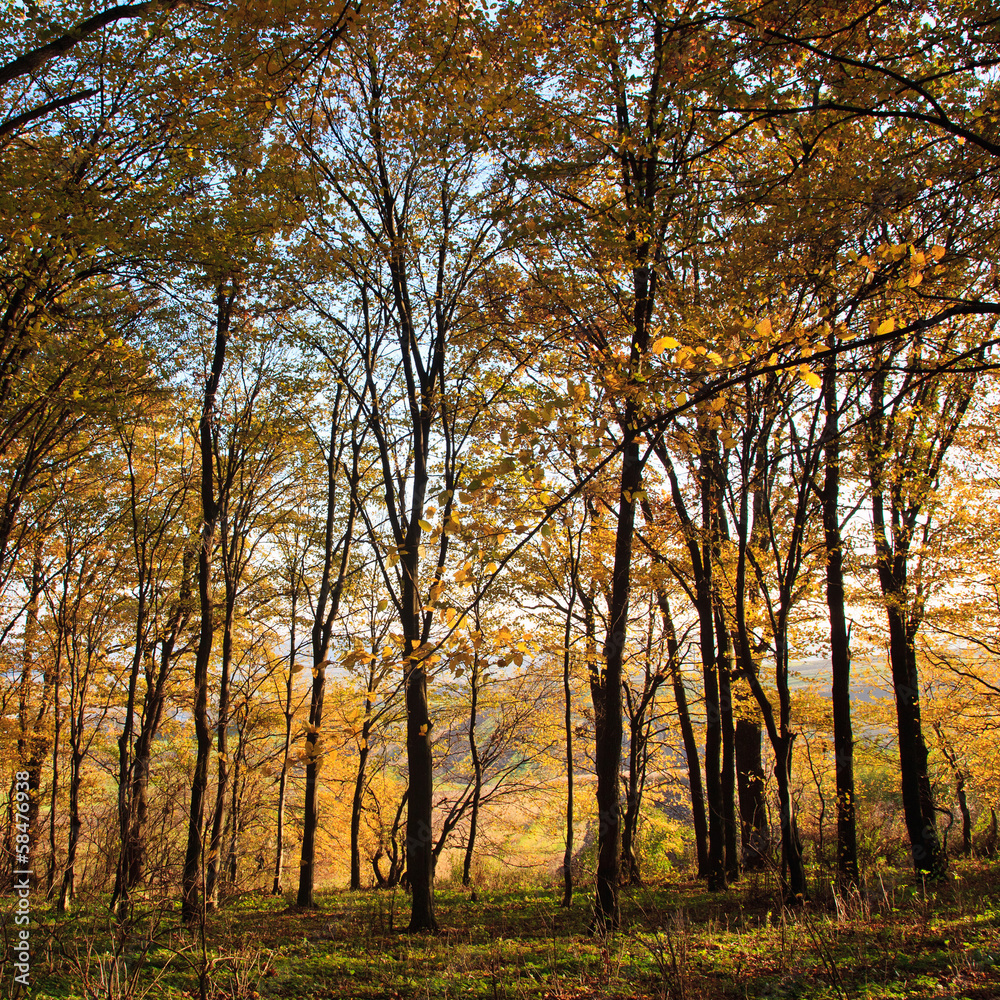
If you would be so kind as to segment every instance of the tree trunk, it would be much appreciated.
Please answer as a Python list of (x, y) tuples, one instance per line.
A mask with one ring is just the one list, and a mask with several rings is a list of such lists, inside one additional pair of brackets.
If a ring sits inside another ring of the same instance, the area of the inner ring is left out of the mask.
[(758, 870), (766, 865), (770, 849), (770, 841), (765, 800), (765, 780), (763, 769), (761, 746), (762, 736), (761, 726), (756, 722), (741, 718), (736, 722), (735, 739), (737, 767), (737, 777), (742, 835), (741, 839), (743, 867), (747, 870)]
[(138, 886), (144, 877), (146, 850), (146, 828), (148, 816), (148, 787), (151, 757), (166, 700), (167, 683), (170, 676), (175, 646), (191, 615), (191, 571), (193, 567), (193, 551), (187, 550), (184, 556), (184, 567), (180, 595), (165, 637), (161, 641), (157, 670), (154, 677), (147, 676), (141, 723), (134, 747), (131, 774), (130, 806), (120, 866), (124, 879), (124, 891), (128, 893)]
[[(907, 401), (908, 411), (902, 430), (895, 402), (886, 411), (887, 366), (881, 366), (873, 374), (869, 392), (870, 408), (865, 420), (867, 458), (871, 493), (872, 525), (877, 570), (889, 627), (889, 655), (896, 706), (903, 806), (916, 878), (938, 880), (947, 877), (947, 860), (939, 840), (933, 798), (927, 768), (927, 750), (921, 727), (918, 675), (914, 641), (922, 616), (922, 597), (912, 591), (908, 577), (908, 561), (920, 513), (926, 501), (926, 490), (933, 489), (946, 452), (952, 443), (973, 395), (970, 382), (956, 382), (954, 393), (941, 394), (930, 380), (921, 379), (914, 385), (906, 382), (894, 399)], [(911, 492), (886, 466), (894, 458), (897, 465), (910, 463), (902, 475), (914, 477), (919, 487)]]
[(945, 736), (940, 723), (933, 723), (933, 729), (938, 738), (939, 746), (942, 753), (952, 769), (955, 778), (956, 788), (956, 793), (962, 818), (962, 855), (969, 856), (972, 852), (972, 824), (970, 811), (968, 805), (966, 787), (966, 776), (960, 765), (958, 757), (950, 743)]
[(731, 682), (729, 643), (721, 619), (721, 615), (717, 614), (716, 630), (719, 637), (719, 678), (720, 712), (722, 735), (722, 759), (721, 782), (723, 817), (723, 835), (725, 850), (725, 867), (727, 882), (738, 881), (740, 874), (740, 852), (738, 844), (738, 834), (736, 800), (736, 765), (735, 736)]
[(854, 784), (853, 752), (854, 748), (850, 691), (851, 660), (846, 616), (843, 571), (843, 544), (839, 514), (840, 451), (836, 381), (836, 362), (831, 358), (824, 367), (824, 396), (825, 418), (824, 433), (825, 473), (822, 494), (824, 533), (826, 552), (826, 595), (830, 624), (830, 638), (838, 840), (837, 857), (838, 876), (842, 889), (856, 887), (859, 879), (856, 830), (856, 802)]
[(692, 821), (695, 834), (698, 878), (706, 878), (708, 869), (708, 830), (698, 748), (688, 707), (686, 693), (680, 668), (680, 650), (666, 592), (659, 587), (656, 593), (667, 641), (672, 687), (685, 752), (692, 808)]
[(889, 604), (887, 609), (890, 637), (890, 657), (896, 705), (903, 807), (915, 871), (918, 876), (936, 880), (947, 877), (947, 861), (942, 850), (936, 824), (936, 815), (927, 767), (927, 748), (922, 734), (918, 679), (915, 650), (900, 609)]
[(359, 480), (360, 445), (356, 437), (352, 437), (352, 462), (349, 487), (349, 508), (344, 532), (339, 547), (339, 563), (335, 581), (333, 572), (338, 553), (334, 532), (338, 483), (337, 477), (339, 462), (336, 444), (339, 427), (339, 416), (343, 390), (339, 387), (332, 417), (329, 448), (326, 458), (327, 472), (327, 507), (324, 531), (324, 554), (322, 579), (317, 597), (311, 634), (313, 667), (313, 675), (306, 742), (306, 767), (302, 838), (297, 906), (314, 907), (315, 855), (319, 810), (319, 773), (322, 761), (321, 735), (326, 674), (333, 623), (338, 613), (352, 548), (354, 525), (357, 514), (356, 486)]
[[(209, 849), (205, 867), (205, 888), (206, 906), (210, 911), (218, 906), (219, 890), (219, 873), (226, 820), (226, 800), (230, 779), (228, 733), (229, 724), (230, 684), (233, 643), (233, 621), (235, 610), (235, 584), (227, 580), (222, 645), (220, 688), (216, 729), (216, 790)], [(222, 524), (223, 545), (226, 544), (226, 525)]]
[(641, 746), (643, 739), (643, 716), (636, 712), (629, 720), (629, 755), (627, 784), (621, 832), (621, 865), (620, 880), (622, 885), (641, 886), (641, 875), (638, 861), (635, 855), (635, 843), (641, 800), (641, 793), (639, 777)]
[(78, 734), (78, 739), (72, 748), (69, 799), (69, 831), (66, 862), (60, 888), (57, 912), (66, 913), (70, 911), (70, 902), (74, 896), (77, 852), (82, 827), (79, 796), (81, 777), (81, 767), (84, 756), (76, 744), (82, 734)]
[[(480, 678), (479, 651), (477, 647), (474, 654), (471, 678), (471, 702), (469, 724), (469, 740), (474, 772), (474, 784), (470, 815), (470, 826), (464, 858), (462, 884), (467, 887), (471, 884), (471, 867), (474, 851), (478, 825), (483, 773), (483, 769), (476, 738), (477, 713)], [(480, 629), (478, 606), (476, 612), (476, 628)]]
[(235, 891), (237, 884), (239, 861), (239, 847), (240, 835), (243, 831), (243, 798), (246, 787), (246, 779), (244, 775), (245, 749), (244, 739), (246, 718), (246, 705), (236, 712), (237, 738), (238, 743), (233, 765), (231, 804), (228, 820), (229, 844), (226, 868), (228, 884)]
[(787, 871), (787, 895), (789, 902), (795, 904), (803, 902), (806, 897), (806, 881), (802, 858), (802, 851), (791, 793), (791, 771), (794, 734), (784, 733), (774, 742), (775, 760), (774, 772), (777, 780), (780, 819), (782, 834), (782, 852), (783, 870)]
[(318, 778), (321, 763), (320, 728), (322, 721), (326, 674), (325, 647), (313, 655), (313, 678), (308, 727), (306, 737), (306, 761), (303, 821), (303, 834), (301, 848), (300, 875), (297, 897), (297, 906), (314, 907), (315, 852), (319, 810), (318, 796), (319, 790)]
[(277, 809), (275, 862), (272, 895), (279, 895), (283, 893), (284, 833), (285, 805), (290, 755), (292, 724), (293, 719), (292, 700), (297, 649), (296, 644), (296, 620), (298, 597), (298, 590), (293, 579), (292, 583), (290, 641), (288, 671), (286, 679), (285, 702), (283, 713), (285, 729)]
[(642, 468), (638, 443), (631, 429), (636, 419), (635, 404), (629, 400), (621, 429), (628, 438), (622, 456), (611, 600), (609, 606), (608, 631), (604, 651), (604, 668), (599, 675), (600, 711), (595, 699), (595, 766), (597, 782), (598, 830), (598, 858), (594, 928), (601, 933), (617, 928), (620, 921), (618, 894), (620, 871), (620, 775), (623, 727), (622, 716), (622, 670), (629, 608), (631, 558), (635, 516), (635, 493), (641, 488)]
[[(389, 845), (391, 853), (386, 855), (385, 846), (380, 833), (380, 842), (378, 850), (372, 859), (372, 864), (377, 886), (383, 889), (396, 887), (400, 883), (402, 874), (406, 864), (405, 839), (402, 853), (400, 852), (398, 836), (402, 817), (409, 795), (409, 789), (405, 789), (397, 807), (389, 833)], [(380, 861), (383, 856), (387, 856), (389, 861), (389, 869), (384, 876), (380, 868)]]
[[(703, 677), (705, 693), (706, 727), (704, 760), (706, 797), (708, 809), (709, 844), (707, 876), (708, 888), (713, 891), (724, 889), (726, 884), (725, 865), (724, 812), (721, 772), (721, 749), (722, 733), (720, 700), (717, 671), (711, 646), (703, 646)], [(702, 630), (702, 643), (713, 643), (711, 631)]]
[(578, 559), (574, 559), (572, 570), (571, 588), (565, 619), (563, 655), (563, 671), (564, 727), (567, 793), (565, 814), (566, 822), (565, 848), (563, 858), (563, 893), (561, 907), (568, 907), (572, 904), (573, 886), (573, 877), (572, 868), (574, 833), (574, 775), (571, 678), (570, 672), (571, 662), (570, 646), (572, 635), (573, 611), (577, 594), (579, 565)]
[(370, 667), (369, 682), (367, 686), (360, 748), (352, 801), (351, 822), (350, 887), (352, 891), (359, 891), (361, 887), (360, 842), (360, 828), (366, 777), (366, 767), (369, 754), (369, 739), (371, 727), (372, 700), (369, 696), (374, 688), (374, 667)]
[[(51, 899), (54, 892), (57, 853), (56, 836), (56, 823), (60, 777), (59, 760), (62, 724), (61, 697), (61, 687), (62, 657), (64, 633), (61, 623), (56, 628), (56, 643), (54, 675), (53, 722), (51, 782), (48, 824), (49, 842), (49, 855), (46, 871), (46, 898)], [(60, 610), (59, 617), (64, 613)]]
[(229, 290), (221, 282), (217, 289), (216, 337), (211, 370), (206, 382), (199, 432), (201, 471), (202, 526), (198, 559), (198, 585), (200, 612), (200, 628), (195, 661), (193, 715), (197, 741), (197, 757), (192, 781), (187, 842), (182, 880), (182, 919), (189, 924), (197, 919), (201, 909), (200, 898), (202, 867), (204, 812), (208, 783), (208, 770), (212, 741), (208, 717), (208, 670), (214, 636), (214, 625), (211, 572), (219, 505), (214, 486), (214, 451), (213, 442), (216, 398), (224, 365), (233, 309), (238, 293), (235, 283)]
[(725, 812), (721, 768), (721, 759), (723, 732), (717, 649), (714, 622), (714, 597), (712, 589), (711, 551), (713, 547), (711, 539), (716, 504), (714, 474), (708, 448), (703, 446), (699, 462), (699, 479), (702, 509), (702, 536), (699, 562), (696, 566), (696, 609), (699, 621), (699, 633), (705, 700), (706, 726), (704, 759), (706, 796), (708, 808), (709, 846), (707, 876), (708, 888), (713, 891), (724, 889), (726, 885), (725, 850)]
[(407, 870), (412, 897), (411, 921), (408, 928), (412, 933), (437, 930), (434, 901), (433, 814), (433, 774), (426, 669), (417, 651), (421, 641), (409, 639), (407, 647), (408, 657), (405, 678), (405, 696), (407, 712), (407, 753), (409, 784), (406, 839)]

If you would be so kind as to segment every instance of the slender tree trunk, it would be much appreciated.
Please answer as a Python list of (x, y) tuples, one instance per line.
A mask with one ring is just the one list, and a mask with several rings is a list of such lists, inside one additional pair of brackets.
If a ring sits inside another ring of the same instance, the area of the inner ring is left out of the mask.
[(792, 747), (795, 735), (784, 731), (773, 743), (775, 754), (775, 772), (779, 804), (779, 812), (782, 834), (782, 849), (783, 869), (787, 871), (787, 893), (790, 903), (802, 903), (806, 896), (806, 881), (802, 858), (801, 842), (799, 836), (791, 792)]
[[(405, 789), (396, 809), (389, 833), (389, 843), (390, 853), (386, 853), (384, 841), (380, 839), (379, 847), (372, 860), (372, 864), (377, 886), (382, 889), (393, 888), (397, 886), (406, 863), (405, 846), (405, 838), (402, 854), (399, 849), (399, 832), (402, 818), (409, 794), (409, 789)], [(387, 856), (389, 863), (389, 871), (383, 876), (380, 867), (380, 861), (383, 856)]]
[(314, 907), (315, 853), (319, 811), (319, 786), (318, 779), (321, 762), (320, 727), (322, 723), (326, 673), (326, 649), (324, 644), (313, 656), (313, 678), (308, 727), (306, 738), (306, 763), (303, 820), (303, 836), (301, 848), (300, 875), (297, 899), (297, 906)]
[(726, 885), (725, 850), (725, 810), (723, 794), (721, 759), (723, 734), (721, 698), (719, 687), (719, 669), (714, 622), (714, 598), (712, 578), (712, 552), (714, 548), (713, 530), (717, 505), (714, 465), (708, 442), (703, 442), (699, 463), (698, 477), (702, 510), (700, 558), (696, 567), (696, 609), (699, 621), (699, 633), (705, 698), (706, 728), (704, 757), (709, 825), (709, 850), (707, 880), (710, 891), (724, 889)]
[(642, 468), (638, 443), (632, 429), (636, 420), (636, 406), (629, 400), (621, 429), (628, 438), (622, 456), (611, 600), (609, 607), (608, 631), (604, 651), (604, 668), (599, 675), (600, 711), (595, 700), (595, 765), (597, 781), (598, 829), (598, 857), (595, 914), (595, 929), (601, 933), (618, 927), (620, 920), (618, 889), (620, 874), (620, 775), (623, 727), (622, 712), (622, 671), (628, 619), (632, 544), (634, 533), (636, 493), (641, 488)]
[(125, 918), (130, 903), (128, 873), (131, 861), (131, 851), (133, 847), (130, 837), (134, 811), (131, 793), (134, 773), (133, 740), (137, 687), (142, 661), (147, 645), (147, 591), (146, 580), (140, 579), (138, 589), (138, 600), (134, 638), (135, 643), (131, 662), (122, 731), (118, 739), (118, 821), (120, 842), (119, 855), (111, 906), (121, 921)]
[[(479, 652), (477, 648), (474, 654), (471, 681), (471, 702), (469, 724), (469, 740), (474, 772), (474, 783), (470, 815), (470, 828), (464, 858), (462, 885), (468, 887), (471, 883), (471, 865), (474, 853), (479, 816), (480, 802), (482, 790), (483, 769), (478, 747), (476, 733), (478, 703), (480, 680)], [(478, 605), (476, 611), (476, 628), (480, 628)]]
[[(229, 725), (230, 679), (233, 645), (233, 622), (235, 610), (235, 586), (227, 582), (222, 644), (220, 691), (216, 729), (216, 790), (209, 849), (205, 865), (205, 888), (206, 906), (210, 911), (218, 905), (219, 873), (226, 820), (226, 801), (230, 778), (228, 731)], [(225, 524), (223, 530), (223, 544), (225, 545)]]
[(350, 887), (352, 891), (359, 891), (361, 887), (360, 842), (360, 829), (366, 779), (366, 768), (369, 755), (369, 740), (371, 728), (372, 700), (370, 696), (374, 692), (375, 678), (375, 668), (373, 664), (369, 669), (368, 683), (366, 687), (366, 694), (360, 747), (352, 801), (351, 824)]
[(933, 729), (938, 739), (939, 748), (952, 769), (955, 778), (956, 794), (962, 819), (962, 855), (969, 856), (972, 852), (972, 823), (967, 798), (965, 773), (960, 765), (958, 757), (950, 743), (945, 736), (940, 723), (933, 723)]
[(82, 763), (84, 756), (79, 746), (79, 739), (82, 734), (78, 734), (71, 751), (69, 801), (69, 831), (66, 862), (61, 883), (57, 911), (66, 914), (70, 909), (70, 904), (75, 892), (76, 861), (80, 836), (82, 829), (82, 822), (80, 812), (80, 791)]
[(147, 675), (142, 717), (133, 752), (129, 817), (122, 849), (123, 857), (120, 867), (124, 876), (124, 891), (129, 893), (140, 884), (145, 874), (146, 846), (146, 832), (148, 817), (148, 786), (152, 753), (161, 722), (176, 643), (190, 619), (192, 607), (191, 574), (193, 570), (194, 552), (189, 550), (185, 552), (180, 595), (165, 636), (161, 641), (157, 670), (153, 676)]
[(649, 758), (649, 742), (656, 695), (667, 674), (651, 668), (653, 649), (653, 608), (651, 595), (648, 620), (643, 688), (637, 701), (627, 683), (623, 682), (629, 726), (629, 761), (625, 807), (622, 825), (621, 880), (623, 885), (642, 885), (641, 871), (636, 851), (636, 842)]
[[(927, 750), (921, 726), (918, 675), (914, 639), (922, 617), (922, 598), (913, 592), (908, 576), (908, 559), (925, 494), (906, 492), (887, 468), (887, 459), (900, 447), (908, 461), (921, 464), (905, 471), (931, 488), (971, 400), (973, 388), (967, 383), (957, 383), (955, 393), (942, 396), (923, 379), (916, 387), (906, 385), (896, 399), (908, 398), (913, 415), (904, 441), (900, 442), (899, 415), (894, 407), (886, 409), (887, 368), (883, 366), (874, 371), (869, 392), (870, 407), (865, 422), (868, 467), (871, 490), (872, 526), (877, 571), (886, 609), (889, 632), (889, 656), (895, 696), (903, 805), (916, 878), (938, 880), (947, 877), (947, 860), (938, 835), (935, 809), (927, 767)], [(929, 426), (919, 426), (922, 411), (929, 420)]]
[[(748, 671), (745, 676), (760, 709), (775, 757), (774, 772), (777, 784), (781, 830), (783, 877), (786, 897), (791, 904), (804, 902), (806, 891), (805, 876), (790, 784), (791, 778), (792, 746), (795, 736), (790, 731), (790, 693), (788, 689), (786, 615), (790, 600), (787, 590), (783, 588), (774, 628), (775, 680), (779, 701), (778, 719), (755, 669)], [(754, 659), (745, 609), (748, 536), (747, 529), (747, 501), (745, 496), (741, 499), (739, 541), (740, 548), (736, 578), (736, 612), (738, 655), (742, 664), (753, 663)]]
[(237, 714), (237, 738), (238, 744), (233, 766), (231, 804), (228, 820), (229, 843), (226, 869), (229, 886), (236, 890), (239, 864), (239, 850), (240, 835), (243, 831), (243, 796), (245, 792), (246, 780), (244, 776), (245, 749), (244, 740), (246, 716), (244, 706)]
[(212, 558), (219, 511), (219, 500), (215, 495), (214, 483), (213, 442), (216, 397), (224, 365), (232, 314), (237, 294), (235, 285), (229, 292), (221, 282), (217, 289), (216, 337), (211, 369), (206, 382), (199, 432), (201, 471), (202, 526), (198, 562), (198, 585), (200, 612), (200, 629), (195, 661), (193, 714), (197, 743), (197, 756), (192, 782), (187, 843), (182, 880), (182, 919), (187, 923), (195, 922), (201, 909), (200, 897), (202, 865), (204, 813), (212, 739), (208, 716), (208, 671), (214, 636), (214, 622), (212, 592)]
[(967, 799), (965, 775), (960, 769), (956, 769), (956, 792), (962, 817), (962, 832), (963, 836), (962, 847), (963, 856), (970, 856), (972, 852), (972, 821)]
[[(762, 713), (756, 693), (759, 678), (761, 650), (752, 643), (747, 621), (747, 602), (757, 604), (760, 600), (760, 588), (754, 574), (747, 574), (747, 531), (751, 550), (758, 550), (765, 542), (766, 499), (763, 484), (765, 476), (766, 448), (760, 448), (756, 455), (752, 482), (745, 474), (741, 483), (737, 525), (740, 551), (736, 584), (734, 648), (739, 675), (747, 681)], [(739, 789), (744, 867), (762, 868), (766, 866), (771, 852), (771, 838), (765, 796), (766, 782), (762, 758), (762, 727), (759, 722), (741, 718), (736, 727), (737, 780)], [(765, 419), (765, 426), (759, 427), (758, 434), (767, 435), (770, 422)], [(753, 525), (747, 524), (752, 506)]]
[(846, 616), (843, 568), (843, 545), (839, 513), (840, 451), (835, 360), (831, 358), (824, 367), (823, 385), (825, 414), (824, 439), (825, 473), (821, 495), (826, 553), (826, 595), (830, 624), (830, 637), (838, 841), (837, 853), (839, 882), (844, 889), (857, 886), (859, 880), (856, 828), (856, 802), (854, 784), (854, 748), (850, 691), (851, 660)]
[(357, 509), (356, 487), (359, 480), (360, 443), (352, 439), (352, 460), (348, 517), (339, 548), (339, 565), (335, 581), (333, 573), (338, 554), (334, 530), (335, 523), (339, 460), (336, 445), (342, 393), (339, 389), (331, 426), (329, 449), (327, 457), (327, 509), (324, 536), (323, 574), (315, 610), (311, 636), (312, 642), (313, 676), (306, 744), (306, 764), (303, 826), (297, 906), (314, 907), (316, 837), (319, 813), (319, 776), (323, 751), (321, 740), (326, 674), (333, 623), (338, 612), (350, 557)]
[(567, 790), (565, 815), (566, 819), (566, 830), (563, 860), (563, 893), (561, 907), (568, 907), (572, 904), (573, 886), (573, 874), (572, 869), (574, 834), (574, 775), (571, 677), (571, 647), (573, 611), (577, 595), (579, 566), (578, 559), (574, 559), (571, 576), (571, 586), (564, 627), (563, 668), (564, 730)]
[(57, 852), (56, 837), (56, 820), (58, 809), (58, 799), (60, 780), (59, 757), (61, 746), (62, 712), (61, 707), (61, 676), (62, 668), (63, 630), (60, 624), (56, 631), (56, 662), (54, 670), (53, 725), (51, 782), (48, 824), (49, 844), (49, 855), (46, 872), (46, 898), (51, 899), (54, 893)]
[(298, 590), (293, 579), (292, 583), (290, 641), (288, 671), (286, 679), (285, 702), (283, 714), (285, 727), (277, 809), (275, 862), (272, 895), (281, 895), (283, 890), (285, 804), (290, 756), (291, 738), (293, 714), (292, 709), (292, 700), (297, 649), (296, 642), (296, 619), (298, 599)]
[(721, 615), (717, 614), (716, 632), (719, 637), (719, 680), (720, 714), (722, 734), (722, 758), (721, 781), (723, 816), (723, 835), (725, 850), (725, 866), (727, 882), (738, 881), (740, 874), (740, 853), (738, 843), (738, 832), (736, 802), (736, 756), (729, 646), (728, 637), (723, 627)]
[(635, 838), (640, 806), (639, 763), (643, 734), (642, 717), (637, 712), (629, 718), (629, 749), (628, 772), (624, 808), (621, 826), (621, 864), (620, 880), (622, 885), (641, 886), (641, 877), (638, 863), (635, 853)]
[(692, 808), (692, 821), (695, 832), (698, 878), (706, 878), (708, 869), (708, 827), (701, 773), (700, 757), (687, 702), (687, 696), (680, 667), (680, 650), (666, 592), (659, 587), (656, 593), (667, 641), (672, 687), (686, 759)]

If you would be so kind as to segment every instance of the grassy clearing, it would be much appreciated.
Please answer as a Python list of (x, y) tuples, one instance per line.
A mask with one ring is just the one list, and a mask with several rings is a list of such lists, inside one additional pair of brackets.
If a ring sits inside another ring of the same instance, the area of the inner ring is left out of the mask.
[[(771, 879), (751, 876), (726, 893), (710, 894), (697, 882), (678, 879), (623, 893), (623, 930), (605, 939), (588, 937), (590, 894), (580, 891), (571, 910), (559, 909), (554, 889), (479, 890), (477, 902), (466, 891), (449, 889), (438, 892), (440, 935), (409, 937), (398, 929), (406, 924), (408, 901), (403, 893), (329, 893), (315, 912), (291, 909), (285, 900), (247, 895), (212, 915), (203, 935), (179, 929), (173, 910), (141, 913), (123, 935), (116, 935), (97, 905), (65, 919), (45, 914), (33, 931), (32, 996), (44, 1000), (83, 998), (173, 1000), (205, 994), (212, 998), (326, 1000), (480, 997), (492, 1000), (610, 998), (865, 998), (942, 997), (972, 1000), (1000, 997), (1000, 864), (975, 861), (959, 868), (956, 880), (926, 893), (883, 875), (866, 893), (842, 900), (822, 891), (806, 906), (791, 910), (781, 906)], [(10, 964), (3, 969), (3, 996), (12, 996)]]

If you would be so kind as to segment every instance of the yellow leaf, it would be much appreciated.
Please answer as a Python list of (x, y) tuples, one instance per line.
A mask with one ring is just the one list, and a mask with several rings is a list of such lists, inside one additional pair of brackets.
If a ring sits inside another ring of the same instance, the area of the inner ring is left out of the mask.
[(805, 383), (814, 389), (819, 388), (821, 384), (821, 380), (818, 374), (807, 368), (800, 370), (800, 376)]
[(652, 347), (652, 352), (657, 355), (662, 354), (664, 350), (677, 348), (680, 344), (676, 339), (670, 336), (666, 336), (656, 340)]
[(935, 245), (931, 247), (930, 253), (935, 260), (941, 260), (944, 256), (946, 252), (946, 248), (941, 245)]
[(489, 562), (486, 567), (486, 573), (491, 574), (496, 572), (498, 567), (495, 562)]
[(382, 599), (378, 602), (377, 609), (379, 611), (383, 611), (387, 609), (388, 605), (388, 601), (386, 599)]
[(766, 318), (756, 325), (756, 333), (762, 338), (770, 337), (772, 333), (772, 324), (770, 318)]
[(895, 320), (893, 317), (889, 317), (878, 326), (877, 331), (877, 335), (880, 336), (887, 335), (895, 330)]
[(431, 523), (425, 519), (419, 519), (418, 524), (423, 531), (431, 531), (432, 527)]

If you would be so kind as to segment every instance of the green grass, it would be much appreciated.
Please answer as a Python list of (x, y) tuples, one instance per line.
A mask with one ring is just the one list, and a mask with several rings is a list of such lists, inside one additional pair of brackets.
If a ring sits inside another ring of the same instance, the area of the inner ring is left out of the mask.
[[(402, 892), (330, 893), (322, 896), (320, 909), (301, 912), (281, 899), (247, 895), (209, 916), (204, 938), (180, 927), (172, 907), (138, 915), (127, 937), (118, 941), (118, 962), (110, 957), (116, 946), (112, 927), (97, 904), (64, 919), (45, 914), (33, 931), (32, 996), (39, 998), (138, 997), (161, 1000), (200, 996), (200, 978), (212, 1000), (274, 998), (361, 1000), (368, 998), (465, 998), (563, 1000), (625, 997), (700, 1000), (711, 998), (894, 998), (941, 997), (972, 1000), (1000, 997), (1000, 865), (978, 861), (960, 866), (955, 880), (926, 894), (884, 874), (863, 896), (837, 904), (828, 890), (795, 911), (782, 907), (771, 880), (753, 875), (725, 893), (708, 893), (702, 884), (682, 877), (623, 893), (623, 929), (606, 939), (589, 937), (590, 894), (581, 888), (570, 911), (559, 909), (556, 890), (528, 889), (504, 892), (480, 889), (476, 902), (462, 889), (438, 890), (439, 935), (405, 935), (409, 899)], [(134, 989), (113, 978), (123, 967), (138, 974)], [(3, 972), (3, 996), (12, 995), (9, 965)]]

